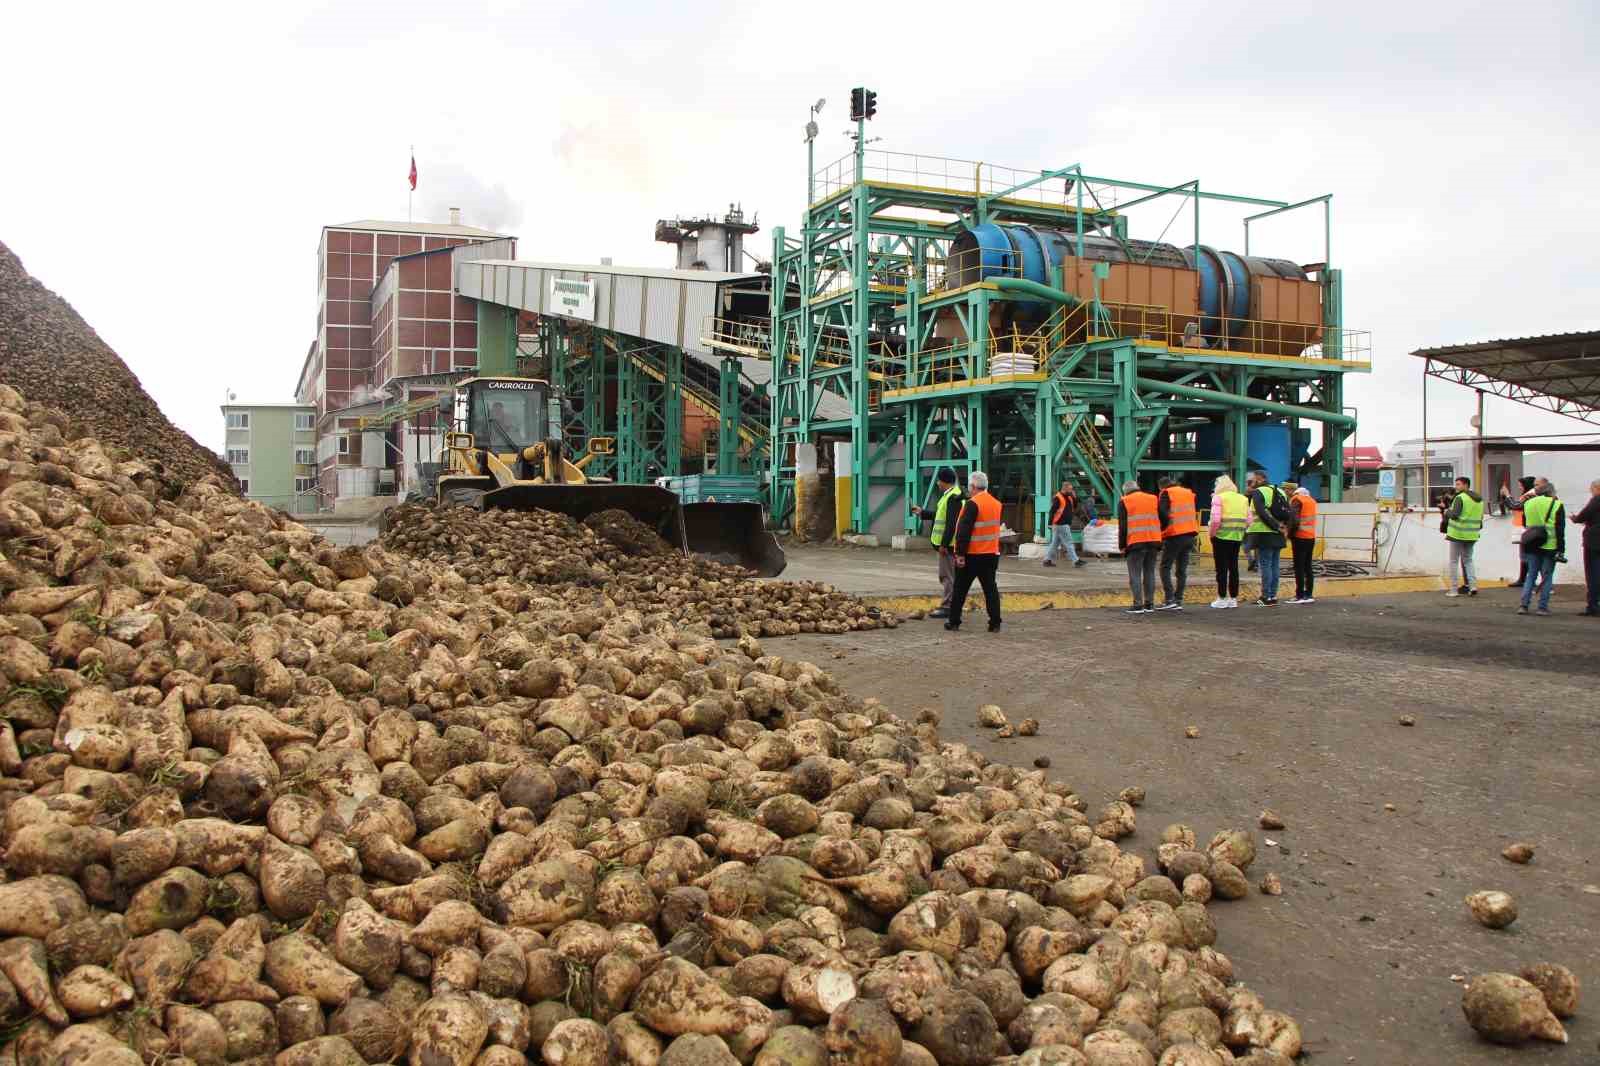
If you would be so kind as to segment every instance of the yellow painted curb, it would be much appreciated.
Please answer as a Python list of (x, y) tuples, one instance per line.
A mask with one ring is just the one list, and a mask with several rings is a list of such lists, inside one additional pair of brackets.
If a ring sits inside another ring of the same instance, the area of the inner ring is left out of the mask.
[[(1130, 600), (1128, 590), (1105, 590), (1034, 592), (1003, 592), (1004, 609), (1008, 612), (1126, 606)], [(1319, 581), (1316, 590), (1319, 599), (1325, 599), (1413, 592), (1442, 591), (1441, 578), (1431, 575), (1404, 575), (1358, 578), (1326, 578)], [(939, 605), (941, 597), (937, 595), (862, 596), (867, 604), (903, 614), (934, 609)], [(1241, 583), (1241, 600), (1259, 595), (1259, 584)], [(981, 599), (974, 603), (969, 597), (969, 609), (981, 609)], [(1205, 582), (1190, 587), (1202, 588)]]

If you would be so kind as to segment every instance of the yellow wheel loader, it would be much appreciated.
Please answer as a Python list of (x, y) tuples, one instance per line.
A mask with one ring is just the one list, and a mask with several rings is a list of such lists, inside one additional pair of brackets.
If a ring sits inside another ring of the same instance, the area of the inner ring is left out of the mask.
[(672, 546), (719, 561), (738, 564), (765, 576), (778, 576), (786, 565), (785, 557), (773, 534), (765, 529), (763, 507), (754, 503), (681, 503), (677, 494), (659, 486), (623, 484), (585, 474), (596, 456), (614, 452), (613, 438), (590, 438), (585, 454), (573, 461), (562, 454), (560, 398), (546, 380), (504, 377), (476, 377), (459, 382), (445, 406), (447, 460), (438, 478), (437, 501), (441, 504), (463, 504), (480, 508), (539, 509), (563, 513), (579, 521), (601, 511), (621, 509), (653, 529)]

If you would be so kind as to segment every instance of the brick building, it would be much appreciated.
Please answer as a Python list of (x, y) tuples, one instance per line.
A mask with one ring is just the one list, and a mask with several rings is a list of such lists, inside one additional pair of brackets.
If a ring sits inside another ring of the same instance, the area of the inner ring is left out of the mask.
[(418, 463), (432, 459), (437, 448), (432, 411), (393, 418), (396, 407), (431, 396), (453, 375), (477, 365), (476, 306), (454, 292), (455, 263), (462, 257), (515, 258), (515, 237), (461, 224), (454, 208), (450, 223), (365, 220), (323, 227), (319, 241), (317, 273), (317, 334), (307, 353), (296, 386), (296, 401), (313, 409), (316, 415), (318, 480), (324, 508), (339, 499), (407, 489)]

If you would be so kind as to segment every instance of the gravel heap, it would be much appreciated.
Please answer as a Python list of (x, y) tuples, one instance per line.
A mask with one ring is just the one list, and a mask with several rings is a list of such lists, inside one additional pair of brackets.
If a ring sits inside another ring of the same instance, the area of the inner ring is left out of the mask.
[(703, 624), (716, 637), (791, 635), (804, 632), (839, 633), (899, 625), (897, 618), (820, 582), (760, 581), (745, 569), (685, 555), (621, 510), (600, 512), (579, 523), (568, 516), (544, 511), (475, 510), (469, 507), (407, 504), (387, 512), (382, 542), (389, 549), (412, 557), (449, 565), (468, 582), (481, 585), (505, 581), (565, 588), (564, 598), (569, 604), (638, 609), (648, 619), (678, 625)]
[(51, 403), (64, 417), (63, 426), (79, 423), (116, 457), (142, 458), (169, 498), (178, 494), (186, 485), (213, 475), (234, 492), (238, 485), (225, 462), (168, 421), (126, 365), (69, 304), (29, 275), (18, 258), (0, 243), (0, 383), (9, 384), (31, 399)]

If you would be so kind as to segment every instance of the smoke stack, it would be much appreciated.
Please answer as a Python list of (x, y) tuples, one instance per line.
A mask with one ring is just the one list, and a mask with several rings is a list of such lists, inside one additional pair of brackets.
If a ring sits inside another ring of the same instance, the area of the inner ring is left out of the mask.
[(450, 224), (458, 226), (461, 224), (461, 209), (458, 207), (451, 207), (449, 210), (449, 216)]

